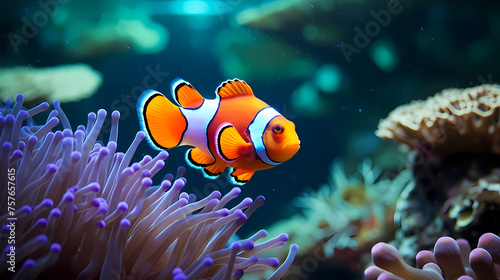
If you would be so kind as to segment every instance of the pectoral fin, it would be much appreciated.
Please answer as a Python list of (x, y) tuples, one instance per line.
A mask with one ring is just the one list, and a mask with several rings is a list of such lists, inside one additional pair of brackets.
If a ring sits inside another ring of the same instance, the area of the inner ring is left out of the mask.
[(217, 152), (221, 158), (228, 162), (234, 161), (247, 152), (251, 146), (251, 144), (246, 142), (245, 141), (234, 127), (229, 123), (222, 123), (217, 132), (217, 137), (216, 142)]

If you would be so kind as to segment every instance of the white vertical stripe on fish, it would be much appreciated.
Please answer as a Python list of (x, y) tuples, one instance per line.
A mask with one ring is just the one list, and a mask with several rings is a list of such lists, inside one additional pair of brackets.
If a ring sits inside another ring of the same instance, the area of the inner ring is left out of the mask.
[(271, 160), (267, 154), (265, 146), (263, 140), (263, 135), (269, 122), (274, 118), (282, 115), (271, 107), (266, 107), (257, 113), (257, 114), (249, 126), (250, 138), (254, 146), (256, 152), (259, 157), (264, 163), (275, 166), (281, 164), (281, 162), (275, 162)]

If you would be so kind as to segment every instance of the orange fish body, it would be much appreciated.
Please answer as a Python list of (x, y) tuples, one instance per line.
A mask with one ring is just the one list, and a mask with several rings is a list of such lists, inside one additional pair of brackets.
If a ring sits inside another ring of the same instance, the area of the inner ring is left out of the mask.
[(263, 101), (255, 97), (251, 89), (244, 81), (236, 79), (224, 82), (216, 89), (217, 99), (205, 99), (186, 81), (179, 79), (172, 82), (172, 94), (179, 106), (172, 104), (167, 98), (157, 91), (149, 90), (145, 91), (139, 99), (137, 109), (142, 130), (146, 132), (148, 142), (155, 149), (168, 149), (182, 145), (195, 146), (186, 153), (186, 160), (191, 167), (202, 169), (205, 177), (215, 179), (228, 167), (232, 168), (229, 179), (236, 184), (243, 184), (249, 180), (257, 170), (262, 170), (274, 167), (291, 158), (300, 149), (300, 142), (295, 131), (295, 125)]

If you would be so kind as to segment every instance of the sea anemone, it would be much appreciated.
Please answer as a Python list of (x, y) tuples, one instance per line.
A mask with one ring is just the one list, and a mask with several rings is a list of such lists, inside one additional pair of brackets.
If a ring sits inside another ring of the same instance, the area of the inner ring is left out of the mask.
[(371, 266), (364, 272), (367, 280), (397, 279), (416, 280), (430, 280), (457, 279), (461, 280), (488, 279), (498, 279), (500, 276), (496, 269), (500, 263), (500, 237), (490, 233), (486, 233), (479, 238), (478, 247), (471, 251), (471, 248), (467, 241), (463, 239), (455, 240), (449, 237), (442, 237), (436, 242), (433, 252), (425, 250), (418, 253), (416, 257), (417, 268), (412, 267), (404, 262), (397, 249), (390, 245), (382, 242), (375, 245), (372, 249), (372, 256), (375, 266)]
[[(179, 168), (176, 176), (167, 174), (159, 186), (153, 186), (152, 177), (164, 167), (168, 153), (163, 151), (153, 158), (147, 154), (141, 161), (130, 164), (136, 149), (145, 136), (143, 132), (138, 132), (126, 153), (117, 152), (118, 125), (120, 113), (112, 112), (112, 127), (107, 145), (96, 142), (106, 116), (106, 110), (88, 114), (87, 126), (80, 125), (74, 132), (57, 101), (45, 124), (40, 126), (34, 124), (32, 117), (49, 108), (47, 102), (29, 110), (23, 110), (23, 96), (18, 94), (15, 105), (9, 98), (0, 108), (0, 143), (1, 183), (4, 190), (15, 185), (15, 189), (2, 192), (1, 207), (9, 210), (0, 220), (3, 226), (0, 243), (5, 250), (0, 257), (0, 276), (19, 279), (240, 279), (245, 272), (278, 267), (280, 261), (275, 258), (263, 258), (258, 255), (272, 248), (283, 246), (289, 237), (284, 233), (265, 242), (257, 242), (268, 234), (264, 229), (249, 238), (227, 245), (229, 240), (248, 218), (265, 201), (261, 195), (254, 200), (246, 198), (231, 209), (224, 207), (242, 192), (238, 187), (223, 196), (217, 191), (197, 201), (195, 195), (181, 192), (187, 181), (183, 178), (184, 168)], [(298, 247), (292, 244), (289, 256), (282, 266), (270, 278), (278, 279), (287, 271)], [(51, 131), (61, 121), (64, 131)]]
[(335, 248), (341, 250), (345, 248), (356, 248), (361, 247), (385, 235), (383, 228), (387, 228), (387, 217), (392, 217), (397, 199), (411, 177), (408, 170), (403, 171), (392, 181), (382, 176), (380, 169), (372, 166), (371, 159), (366, 159), (359, 166), (357, 174), (347, 177), (344, 172), (341, 160), (336, 160), (332, 165), (329, 183), (321, 187), (317, 192), (305, 193), (297, 199), (297, 205), (303, 208), (306, 217), (315, 217), (316, 226), (322, 234), (321, 239), (329, 239), (324, 245), (325, 256), (332, 256)]

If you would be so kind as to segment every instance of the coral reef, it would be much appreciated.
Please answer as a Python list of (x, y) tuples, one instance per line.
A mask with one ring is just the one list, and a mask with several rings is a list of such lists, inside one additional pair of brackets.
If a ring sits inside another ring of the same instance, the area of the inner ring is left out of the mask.
[(485, 232), (498, 232), (500, 225), (500, 168), (493, 168), (489, 174), (481, 174), (478, 179), (474, 180), (469, 177), (464, 178), (456, 184), (449, 191), (449, 195), (440, 208), (440, 216), (449, 228), (448, 230), (455, 236), (467, 239), (471, 242)]
[(14, 98), (17, 94), (22, 92), (26, 101), (41, 99), (51, 102), (57, 100), (61, 102), (74, 102), (92, 96), (102, 84), (102, 75), (88, 64), (80, 63), (81, 64), (54, 66), (56, 67), (38, 68), (22, 66), (0, 69), (0, 97), (4, 100), (8, 98)]
[(492, 233), (485, 233), (479, 238), (478, 247), (471, 251), (471, 248), (467, 241), (462, 239), (456, 240), (449, 237), (442, 237), (436, 242), (433, 252), (429, 251), (420, 251), (416, 257), (417, 268), (412, 267), (404, 262), (397, 249), (390, 245), (385, 243), (379, 243), (372, 248), (372, 258), (376, 266), (371, 266), (364, 272), (367, 280), (387, 279), (424, 280), (448, 280), (457, 279), (461, 280), (488, 279), (498, 279), (500, 275), (497, 268), (500, 263), (500, 238)]
[(447, 89), (423, 101), (414, 101), (407, 105), (401, 106), (391, 112), (387, 118), (380, 121), (376, 135), (382, 138), (393, 139), (407, 145), (412, 149), (416, 149), (422, 145), (429, 144), (442, 155), (460, 152), (488, 152), (500, 154), (500, 124), (498, 120), (498, 112), (500, 108), (500, 85), (486, 85), (463, 89)]
[[(144, 133), (138, 132), (126, 153), (117, 152), (119, 112), (112, 113), (112, 127), (107, 145), (95, 142), (106, 117), (104, 110), (89, 114), (86, 126), (81, 125), (73, 131), (57, 100), (45, 124), (38, 126), (34, 124), (32, 117), (48, 109), (47, 102), (28, 110), (23, 109), (23, 96), (18, 94), (15, 105), (9, 98), (0, 108), (1, 149), (0, 154), (0, 176), (2, 190), (15, 184), (16, 188), (2, 193), (0, 206), (11, 211), (0, 217), (1, 231), (0, 245), (6, 249), (0, 258), (0, 276), (18, 279), (113, 279), (240, 279), (246, 272), (279, 267), (279, 259), (259, 257), (261, 253), (273, 248), (284, 246), (289, 236), (281, 234), (265, 242), (258, 241), (268, 235), (264, 229), (247, 239), (234, 242), (225, 248), (228, 241), (250, 216), (265, 200), (261, 195), (254, 200), (246, 198), (232, 208), (224, 208), (242, 192), (238, 187), (223, 196), (218, 190), (199, 200), (192, 194), (180, 192), (187, 181), (183, 178), (184, 168), (179, 168), (176, 177), (168, 173), (159, 186), (153, 186), (152, 177), (164, 167), (168, 154), (164, 150), (153, 158), (146, 154), (139, 162), (130, 163), (139, 144), (144, 138)], [(287, 260), (269, 279), (279, 279), (291, 264), (298, 247), (292, 244)], [(10, 264), (8, 252), (15, 252), (15, 262)], [(61, 122), (64, 130), (50, 131)], [(11, 237), (12, 225), (15, 224), (15, 238)]]
[[(300, 246), (297, 259), (303, 259), (309, 256), (319, 256), (330, 264), (339, 263), (347, 264), (355, 272), (363, 262), (364, 256), (375, 243), (381, 240), (392, 240), (394, 233), (394, 228), (392, 222), (396, 200), (411, 178), (410, 170), (404, 170), (391, 181), (381, 175), (381, 170), (372, 166), (370, 159), (365, 159), (358, 169), (358, 173), (349, 177), (345, 175), (342, 162), (337, 159), (332, 165), (329, 183), (323, 186), (316, 192), (305, 193), (297, 199), (296, 204), (303, 209), (303, 213), (298, 214), (288, 219), (275, 224), (268, 230), (271, 234), (285, 230), (289, 234), (290, 240)], [(281, 249), (281, 256), (286, 253)]]
[(398, 229), (394, 243), (407, 263), (412, 263), (415, 253), (431, 247), (441, 235), (448, 235), (454, 238), (464, 238), (470, 243), (474, 245), (478, 237), (487, 232), (498, 232), (500, 225), (498, 217), (499, 209), (500, 158), (498, 142), (498, 116), (500, 100), (500, 87), (496, 85), (483, 85), (477, 87), (462, 89), (447, 89), (424, 101), (416, 101), (399, 107), (389, 114), (388, 118), (382, 120), (376, 133), (380, 137), (393, 139), (410, 147), (413, 151), (410, 163), (415, 181), (406, 188), (398, 201), (395, 218)]

